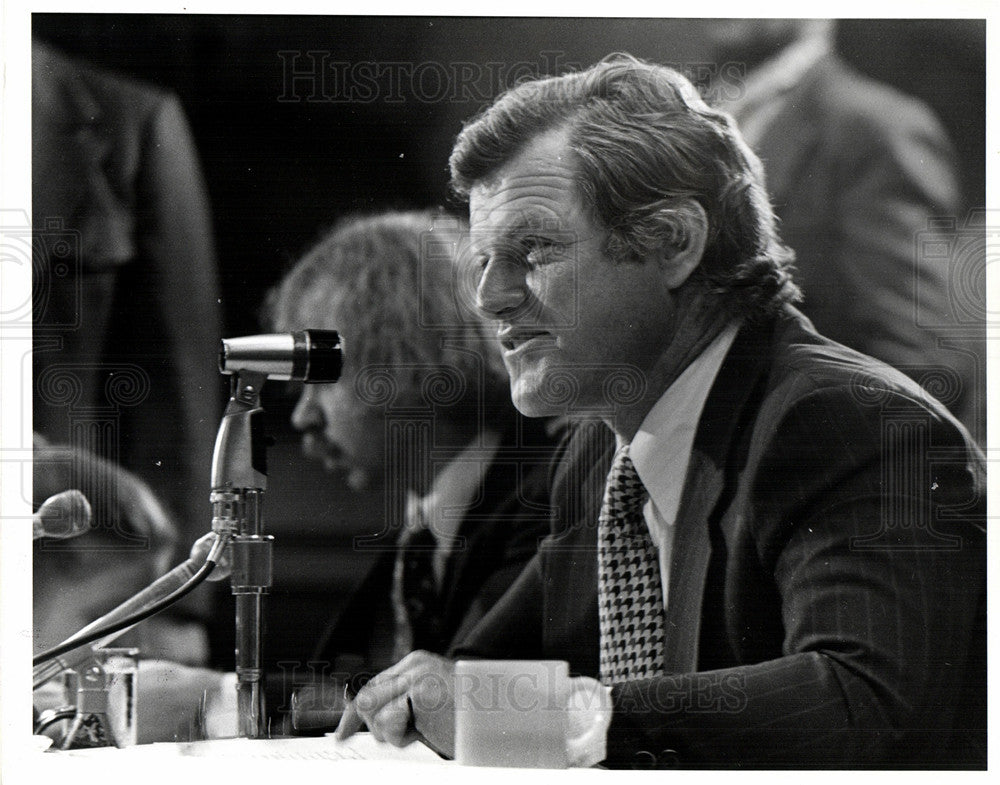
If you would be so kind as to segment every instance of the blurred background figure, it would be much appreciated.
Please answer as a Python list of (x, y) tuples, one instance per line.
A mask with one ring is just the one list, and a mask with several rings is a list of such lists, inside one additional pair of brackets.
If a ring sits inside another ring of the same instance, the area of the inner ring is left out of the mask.
[[(33, 491), (35, 510), (52, 495), (76, 486), (89, 501), (93, 510), (91, 526), (82, 536), (61, 540), (42, 538), (34, 542), (32, 565), (34, 654), (49, 649), (140, 591), (172, 567), (180, 536), (172, 520), (147, 484), (135, 475), (89, 452), (65, 445), (52, 445), (36, 434), (34, 446)], [(114, 645), (138, 646), (142, 657), (164, 658), (191, 665), (204, 664), (208, 658), (208, 639), (202, 624), (162, 612), (120, 636)]]
[(510, 404), (507, 377), (490, 327), (459, 309), (460, 268), (456, 262), (464, 226), (454, 219), (428, 211), (355, 217), (342, 220), (299, 261), (271, 294), (268, 307), (270, 326), (280, 332), (309, 327), (339, 329), (345, 346), (345, 373), (336, 385), (304, 385), (292, 416), (306, 455), (321, 462), (329, 472), (345, 473), (352, 488), (382, 487), (385, 515), (383, 532), (356, 541), (356, 548), (383, 551), (344, 612), (327, 627), (311, 658), (332, 664), (334, 672), (376, 671), (417, 647), (443, 653), (496, 602), (534, 553), (539, 539), (548, 532), (547, 465), (552, 444), (543, 422), (522, 419)]
[[(145, 481), (162, 499), (184, 550), (210, 527), (210, 465), (220, 400), (215, 360), (221, 331), (212, 230), (206, 193), (193, 141), (178, 100), (170, 92), (91, 67), (35, 39), (32, 45), (33, 313), (34, 430), (50, 441), (65, 444), (123, 466)], [(132, 502), (122, 499), (102, 499), (95, 512), (98, 529), (109, 524), (98, 516)]]
[(782, 238), (796, 253), (796, 279), (806, 296), (802, 308), (822, 334), (904, 370), (950, 407), (981, 440), (983, 424), (975, 410), (985, 404), (974, 357), (955, 349), (947, 328), (956, 323), (950, 298), (956, 285), (947, 259), (924, 257), (917, 242), (942, 218), (961, 223), (959, 189), (953, 152), (941, 124), (925, 104), (859, 74), (834, 52), (835, 26), (831, 20), (812, 19), (713, 20), (705, 24), (716, 62), (744, 65), (747, 78), (737, 91), (730, 84), (717, 92), (720, 107), (734, 115), (746, 140), (764, 162), (768, 189), (781, 223)]

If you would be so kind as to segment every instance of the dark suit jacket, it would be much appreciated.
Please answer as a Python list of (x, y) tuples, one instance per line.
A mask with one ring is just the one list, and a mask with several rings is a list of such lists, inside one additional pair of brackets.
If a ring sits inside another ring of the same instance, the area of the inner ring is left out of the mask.
[[(442, 591), (434, 611), (439, 632), (436, 642), (423, 644), (425, 649), (446, 654), (453, 641), (463, 637), (503, 595), (537, 551), (539, 543), (548, 533), (551, 510), (549, 499), (549, 472), (554, 444), (542, 421), (511, 416), (512, 424), (504, 433), (477, 495), (456, 532), (463, 541), (454, 547), (446, 564)], [(341, 615), (330, 624), (312, 659), (342, 665), (333, 669), (377, 671), (389, 664), (376, 651), (381, 635), (383, 650), (392, 643), (384, 637), (391, 630), (392, 616), (389, 600), (396, 550), (387, 550), (378, 560)]]
[(983, 436), (985, 407), (983, 334), (985, 311), (981, 287), (973, 282), (983, 261), (960, 249), (966, 217), (958, 214), (958, 190), (953, 153), (940, 123), (923, 103), (860, 75), (832, 54), (820, 60), (783, 99), (783, 108), (768, 125), (755, 149), (764, 164), (782, 238), (796, 253), (796, 279), (806, 295), (801, 308), (823, 335), (899, 368), (928, 387), (977, 435)]
[[(985, 766), (985, 630), (984, 462), (967, 433), (944, 409), (898, 372), (819, 336), (793, 308), (778, 319), (741, 329), (716, 379), (699, 423), (677, 521), (670, 577), (665, 666), (668, 676), (614, 687), (614, 714), (609, 734), (609, 764), (674, 763), (689, 767), (882, 766)], [(598, 676), (596, 521), (612, 440), (579, 428), (564, 447), (554, 479), (555, 531), (510, 591), (456, 649), (461, 656), (566, 659), (574, 673)]]
[(210, 460), (219, 416), (220, 388), (216, 359), (221, 329), (209, 208), (192, 139), (177, 98), (164, 91), (83, 65), (37, 41), (33, 43), (32, 101), (34, 350), (34, 429), (51, 442), (76, 444), (119, 462), (147, 481), (178, 517), (183, 543), (190, 543), (209, 527)]

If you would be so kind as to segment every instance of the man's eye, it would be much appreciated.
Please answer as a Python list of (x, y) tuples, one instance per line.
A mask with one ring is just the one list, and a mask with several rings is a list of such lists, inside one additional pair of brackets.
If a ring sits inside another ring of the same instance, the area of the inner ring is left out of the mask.
[(559, 261), (566, 257), (568, 248), (566, 243), (544, 238), (531, 238), (526, 242), (527, 248), (527, 261), (531, 266), (536, 267)]

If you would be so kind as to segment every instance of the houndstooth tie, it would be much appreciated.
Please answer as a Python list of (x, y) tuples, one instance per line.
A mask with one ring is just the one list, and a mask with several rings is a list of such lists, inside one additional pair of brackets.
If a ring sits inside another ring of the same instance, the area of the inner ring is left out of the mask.
[(598, 524), (599, 608), (600, 636), (600, 674), (602, 682), (608, 685), (655, 676), (663, 672), (665, 625), (658, 555), (641, 512), (647, 495), (629, 455), (629, 448), (626, 444), (616, 452), (608, 478)]

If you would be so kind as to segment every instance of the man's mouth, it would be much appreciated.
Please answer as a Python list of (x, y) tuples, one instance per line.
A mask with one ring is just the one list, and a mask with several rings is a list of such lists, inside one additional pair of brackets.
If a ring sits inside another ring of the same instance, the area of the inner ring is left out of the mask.
[(327, 442), (322, 435), (312, 432), (306, 432), (302, 438), (302, 449), (306, 457), (322, 462), (325, 470), (331, 473), (339, 469), (344, 469), (348, 468), (342, 451)]
[(547, 338), (554, 340), (554, 336), (550, 333), (546, 331), (533, 328), (523, 327), (505, 327), (498, 330), (498, 338), (502, 347), (505, 352), (512, 352), (517, 350), (536, 339)]

